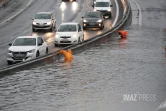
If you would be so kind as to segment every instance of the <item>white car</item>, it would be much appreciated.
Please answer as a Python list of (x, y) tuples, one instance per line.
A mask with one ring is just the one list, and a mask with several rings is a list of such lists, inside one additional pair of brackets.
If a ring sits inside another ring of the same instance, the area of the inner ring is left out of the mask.
[(112, 14), (112, 12), (111, 11), (113, 6), (110, 0), (95, 0), (94, 6), (93, 4), (92, 6), (94, 9), (94, 11), (98, 11), (102, 12), (102, 13), (104, 17), (107, 16), (110, 18), (111, 18)]
[(84, 35), (83, 30), (80, 24), (78, 23), (62, 23), (59, 27), (56, 33), (55, 38), (55, 46), (58, 46), (60, 44), (72, 44), (76, 43), (81, 42), (84, 40)]
[(54, 15), (50, 12), (38, 12), (35, 17), (36, 18), (32, 18), (33, 22), (32, 23), (32, 31), (34, 32), (41, 29), (44, 30), (54, 31), (55, 28), (56, 30), (56, 21)]
[(9, 44), (10, 47), (9, 47), (7, 55), (7, 62), (9, 65), (13, 63), (14, 62), (20, 62), (32, 59), (37, 57), (41, 55), (44, 55), (48, 53), (48, 47), (46, 43), (46, 42), (43, 41), (42, 37), (26, 36), (20, 36), (22, 37), (17, 37), (12, 44)]

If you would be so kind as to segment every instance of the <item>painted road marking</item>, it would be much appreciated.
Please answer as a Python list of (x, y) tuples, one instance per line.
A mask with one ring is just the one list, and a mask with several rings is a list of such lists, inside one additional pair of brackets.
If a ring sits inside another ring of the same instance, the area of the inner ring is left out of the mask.
[(119, 6), (117, 0), (115, 0), (116, 8), (117, 12), (116, 13), (116, 17), (113, 23), (111, 28), (114, 27), (117, 22), (119, 15)]
[(18, 15), (26, 9), (32, 2), (32, 0), (30, 0), (29, 3), (28, 3), (26, 8), (24, 9), (22, 9), (14, 15), (8, 19), (1, 23), (0, 24), (3, 24), (9, 21)]
[(9, 21), (15, 17), (23, 11), (25, 9), (22, 9), (14, 15), (8, 19), (1, 23), (2, 24)]
[(139, 25), (142, 25), (142, 12), (140, 7), (136, 1), (134, 0), (133, 1), (136, 5), (139, 11)]
[(27, 3), (27, 8), (32, 2), (32, 0), (30, 0), (28, 4)]

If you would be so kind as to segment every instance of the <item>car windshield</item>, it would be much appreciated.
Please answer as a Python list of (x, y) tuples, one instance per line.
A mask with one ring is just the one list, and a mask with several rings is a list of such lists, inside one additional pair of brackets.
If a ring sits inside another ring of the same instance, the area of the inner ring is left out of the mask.
[(95, 7), (109, 7), (109, 2), (96, 2)]
[(88, 12), (87, 14), (86, 12), (85, 18), (100, 18), (100, 13), (98, 12)]
[(58, 32), (70, 32), (77, 31), (76, 26), (77, 25), (61, 25), (58, 30)]
[(13, 44), (13, 46), (35, 46), (36, 44), (36, 38), (17, 38)]
[(37, 14), (35, 17), (35, 19), (51, 19), (51, 15), (49, 14)]

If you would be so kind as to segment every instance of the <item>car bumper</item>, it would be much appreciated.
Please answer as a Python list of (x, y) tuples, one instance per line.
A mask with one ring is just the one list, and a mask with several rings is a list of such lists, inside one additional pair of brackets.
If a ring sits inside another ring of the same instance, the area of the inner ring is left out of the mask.
[(41, 30), (39, 29), (43, 30), (41, 29), (48, 30), (52, 28), (52, 26), (50, 25), (42, 26), (32, 25), (32, 28), (37, 30)]
[(17, 62), (21, 62), (29, 60), (35, 58), (37, 56), (33, 53), (29, 53), (23, 58), (18, 58), (14, 57), (12, 53), (7, 53), (7, 61)]
[(78, 38), (73, 39), (71, 38), (65, 38), (67, 39), (61, 38), (55, 38), (55, 42), (53, 43), (58, 44), (73, 44), (78, 43)]
[(101, 13), (104, 15), (102, 16), (111, 16), (112, 12), (111, 14), (111, 11), (105, 11)]
[(99, 28), (103, 26), (103, 25), (102, 21), (101, 23), (98, 23), (94, 22), (96, 23), (83, 22), (83, 27), (86, 28), (84, 27), (91, 28)]

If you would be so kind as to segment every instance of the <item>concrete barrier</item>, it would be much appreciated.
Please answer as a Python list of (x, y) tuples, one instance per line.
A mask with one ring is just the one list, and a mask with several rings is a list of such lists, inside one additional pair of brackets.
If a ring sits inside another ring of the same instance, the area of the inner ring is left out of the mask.
[[(127, 1), (128, 6), (127, 4), (127, 9), (125, 14), (119, 23), (113, 28), (102, 34), (87, 40), (80, 43), (79, 43), (63, 48), (63, 50), (71, 49), (74, 55), (75, 54), (81, 52), (89, 48), (97, 45), (106, 41), (110, 40), (111, 37), (117, 37), (117, 33), (116, 30), (123, 28), (123, 26), (127, 21), (130, 15), (131, 15), (131, 10), (130, 5)], [(37, 58), (32, 60), (20, 63), (10, 66), (7, 67), (0, 70), (0, 76), (3, 76), (7, 74), (13, 74), (13, 73), (18, 71), (27, 70), (33, 67), (36, 67), (41, 65), (53, 63), (60, 59), (62, 56), (57, 55), (58, 50), (57, 52), (56, 50), (56, 52), (54, 52), (50, 54)]]

